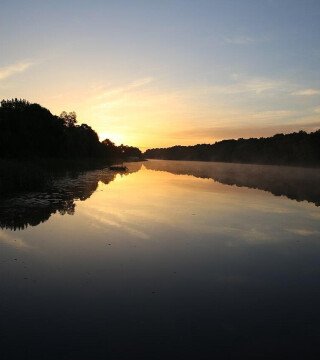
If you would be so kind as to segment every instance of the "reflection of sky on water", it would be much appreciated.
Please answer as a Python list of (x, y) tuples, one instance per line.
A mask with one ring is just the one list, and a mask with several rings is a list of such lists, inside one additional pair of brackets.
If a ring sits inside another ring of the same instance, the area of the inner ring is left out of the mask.
[[(320, 270), (319, 265), (319, 208), (311, 203), (293, 201), (285, 197), (275, 197), (271, 193), (245, 187), (229, 186), (210, 179), (145, 169), (154, 165), (151, 161), (138, 170), (126, 176), (117, 175), (111, 182), (94, 179), (94, 191), (82, 202), (78, 193), (75, 197), (75, 210), (72, 216), (54, 213), (47, 221), (20, 231), (0, 230), (0, 243), (1, 299), (0, 308), (4, 321), (0, 325), (0, 333), (7, 327), (7, 346), (16, 335), (16, 324), (24, 347), (32, 346), (34, 337), (43, 335), (43, 344), (50, 348), (52, 335), (58, 338), (64, 348), (79, 346), (79, 340), (64, 344), (60, 337), (69, 336), (76, 328), (80, 335), (95, 334), (93, 342), (96, 346), (100, 335), (108, 337), (112, 344), (144, 343), (145, 349), (152, 348), (164, 335), (168, 341), (161, 345), (159, 353), (165, 356), (169, 350), (183, 355), (186, 343), (191, 343), (190, 355), (200, 348), (206, 352), (214, 345), (218, 355), (242, 349), (258, 352), (268, 343), (270, 352), (275, 346), (288, 352), (288, 343), (295, 345), (296, 336), (300, 338), (299, 346), (312, 349), (312, 342), (320, 316), (318, 311)], [(110, 354), (117, 354), (111, 345)], [(150, 343), (144, 342), (147, 335)], [(61, 333), (54, 332), (61, 327)]]

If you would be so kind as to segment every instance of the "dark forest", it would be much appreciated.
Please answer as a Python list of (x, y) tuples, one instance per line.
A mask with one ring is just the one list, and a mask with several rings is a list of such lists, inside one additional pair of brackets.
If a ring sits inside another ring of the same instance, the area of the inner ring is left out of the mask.
[(77, 117), (75, 112), (63, 112), (58, 116), (53, 115), (49, 110), (37, 104), (31, 103), (25, 100), (18, 99), (2, 100), (0, 107), (0, 159), (21, 159), (19, 160), (46, 158), (71, 159), (92, 158), (102, 158), (112, 162), (117, 159), (125, 160), (132, 158), (141, 158), (141, 153), (138, 148), (124, 145), (116, 146), (113, 142), (108, 139), (100, 142), (97, 133), (87, 124), (77, 125)]
[(175, 146), (167, 148), (148, 149), (144, 154), (146, 158), (174, 160), (192, 160), (205, 161), (228, 162), (240, 163), (263, 164), (288, 165), (303, 166), (320, 166), (320, 130), (310, 133), (302, 131), (289, 134), (277, 134), (271, 137), (230, 140), (225, 140), (217, 142), (213, 144), (200, 144), (192, 146)]

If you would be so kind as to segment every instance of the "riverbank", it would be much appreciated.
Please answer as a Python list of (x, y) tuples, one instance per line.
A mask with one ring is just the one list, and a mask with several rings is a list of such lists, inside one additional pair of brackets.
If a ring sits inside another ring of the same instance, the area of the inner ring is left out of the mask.
[(0, 159), (0, 196), (25, 191), (31, 191), (45, 189), (55, 179), (67, 175), (75, 175), (83, 171), (98, 169), (109, 166), (113, 163), (117, 163), (117, 161), (110, 162), (110, 160), (95, 158), (73, 159), (57, 159), (52, 158), (48, 159), (24, 160), (8, 159)]

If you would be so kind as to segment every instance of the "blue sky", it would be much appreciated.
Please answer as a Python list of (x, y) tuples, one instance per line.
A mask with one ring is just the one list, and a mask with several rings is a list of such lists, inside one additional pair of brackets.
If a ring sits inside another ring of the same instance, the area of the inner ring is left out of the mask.
[(41, 104), (57, 114), (64, 110), (77, 112), (79, 121), (89, 123), (102, 137), (109, 137), (118, 143), (123, 142), (144, 147), (211, 142), (225, 138), (265, 136), (278, 132), (288, 132), (303, 129), (310, 131), (320, 128), (320, 1), (316, 0), (194, 0), (148, 1), (46, 0), (12, 1), (2, 0), (0, 15), (0, 98), (22, 97)]

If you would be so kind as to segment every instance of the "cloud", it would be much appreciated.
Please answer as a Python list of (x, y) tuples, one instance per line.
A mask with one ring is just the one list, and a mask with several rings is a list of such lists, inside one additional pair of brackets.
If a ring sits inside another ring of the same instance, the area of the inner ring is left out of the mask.
[(258, 95), (266, 92), (277, 91), (287, 91), (288, 85), (284, 81), (276, 80), (265, 78), (244, 78), (238, 75), (232, 77), (236, 80), (234, 83), (227, 85), (223, 85), (213, 86), (212, 89), (215, 93), (227, 95), (240, 94), (253, 94)]
[(298, 228), (296, 229), (284, 229), (287, 231), (300, 236), (311, 236), (319, 234), (319, 231), (308, 229), (302, 228)]
[(293, 92), (292, 95), (301, 96), (313, 96), (318, 95), (320, 94), (320, 90), (319, 89), (307, 88), (309, 89), (304, 89), (297, 91)]
[[(158, 112), (168, 112), (172, 108), (167, 104), (171, 99), (170, 94), (159, 92), (149, 85), (156, 80), (150, 76), (145, 76), (117, 86), (113, 85), (97, 87), (93, 93), (88, 95), (84, 102), (83, 110), (81, 114), (81, 118), (86, 119), (94, 118), (92, 125), (98, 133), (100, 138), (109, 138), (118, 144), (123, 143), (128, 143), (135, 144), (137, 138), (148, 132), (156, 134), (156, 130), (149, 128), (158, 123), (167, 116), (161, 116)], [(157, 117), (158, 121), (153, 120)]]
[(250, 115), (251, 118), (257, 120), (271, 120), (282, 119), (295, 116), (298, 114), (294, 111), (290, 110), (268, 110), (270, 111), (265, 111), (257, 112), (253, 114)]
[(299, 85), (284, 79), (276, 79), (265, 77), (252, 77), (242, 74), (235, 73), (230, 76), (231, 82), (228, 84), (212, 86), (210, 90), (217, 94), (228, 95), (238, 94), (249, 95), (251, 94), (256, 95), (266, 94), (267, 93), (272, 94), (272, 93), (277, 95), (281, 93), (281, 94), (291, 96), (311, 96), (320, 95), (320, 89), (314, 88), (301, 88)]
[(1, 231), (0, 234), (0, 242), (18, 249), (27, 249), (32, 247), (24, 241), (20, 238), (13, 235), (7, 233), (3, 231)]
[(265, 42), (269, 40), (268, 37), (265, 36), (261, 37), (255, 37), (244, 35), (236, 35), (232, 36), (227, 36), (223, 38), (225, 43), (237, 45), (247, 45), (256, 43)]
[(211, 142), (228, 138), (271, 136), (277, 133), (297, 131), (301, 130), (315, 131), (319, 126), (319, 122), (316, 116), (316, 107), (302, 108), (296, 105), (296, 101), (292, 93), (304, 87), (293, 83), (289, 80), (262, 76), (251, 76), (239, 73), (235, 74), (231, 73), (225, 83), (205, 84), (194, 84), (188, 87), (163, 87), (164, 82), (156, 83), (156, 79), (149, 76), (133, 79), (126, 83), (95, 86), (83, 102), (81, 116), (85, 120), (93, 118), (92, 125), (102, 138), (109, 138), (114, 141), (133, 144), (142, 147), (168, 146), (178, 144), (190, 144), (206, 142)]
[(142, 87), (149, 84), (150, 83), (154, 81), (154, 78), (152, 77), (144, 77), (146, 78), (139, 79), (135, 81), (134, 81), (130, 84), (130, 88), (137, 88)]
[(31, 67), (34, 63), (30, 61), (22, 61), (3, 67), (0, 68), (0, 80), (3, 80), (12, 76), (18, 73), (21, 73), (25, 71)]
[(225, 37), (224, 40), (226, 43), (240, 45), (250, 44), (255, 42), (255, 39), (251, 37), (242, 35), (235, 35), (237, 36), (229, 37)]
[(140, 88), (142, 88), (154, 81), (154, 78), (150, 77), (147, 77), (139, 79), (133, 81), (125, 86), (112, 88), (108, 90), (104, 91), (103, 91), (96, 97), (100, 99), (123, 95), (133, 90)]

